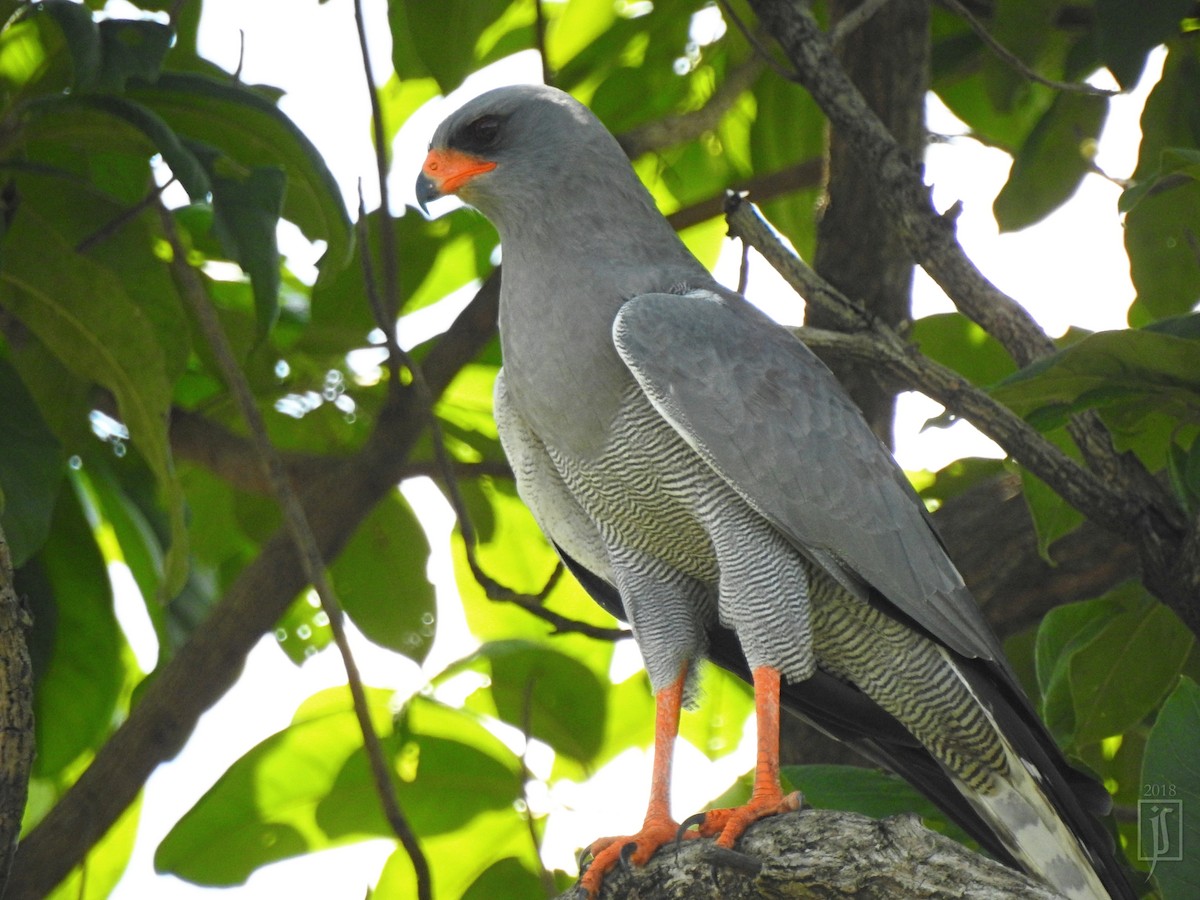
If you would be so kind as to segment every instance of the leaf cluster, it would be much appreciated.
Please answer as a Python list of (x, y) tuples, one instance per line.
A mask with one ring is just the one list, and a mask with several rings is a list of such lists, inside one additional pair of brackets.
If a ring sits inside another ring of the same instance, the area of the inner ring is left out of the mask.
[[(162, 685), (185, 684), (200, 697), (157, 747), (138, 744), (149, 769), (169, 755), (240, 667), (242, 652), (189, 670), (192, 649), (211, 635), (269, 630), (298, 667), (331, 642), (329, 623), (305, 589), (263, 586), (266, 627), (246, 627), (232, 602), (258, 564), (281, 557), (280, 518), (215, 361), (180, 293), (178, 266), (198, 271), (294, 482), (305, 486), (311, 507), (360, 504), (330, 529), (331, 575), (350, 620), (369, 641), (423, 665), (442, 623), (427, 569), (434, 548), (395, 480), (424, 473), (448, 485), (408, 374), (389, 367), (370, 299), (384, 259), (396, 264), (401, 339), (414, 311), (459, 308), (492, 270), (497, 235), (478, 215), (458, 210), (433, 221), (376, 208), (353, 219), (321, 153), (279, 108), (277, 88), (247, 84), (197, 54), (202, 4), (138, 0), (142, 18), (105, 17), (106, 2), (0, 0), (0, 521), (12, 552), (18, 590), (31, 610), (38, 750), (23, 827), (28, 847), (66, 829), (55, 817), (85, 805), (112, 828), (78, 836), (50, 875), (16, 867), (14, 884), (44, 884), (29, 896), (105, 896), (130, 860), (141, 780), (114, 787), (102, 813), (82, 797), (85, 772), (118, 772), (120, 740), (150, 714)], [(421, 106), (495, 61), (535, 48), (555, 83), (588, 103), (617, 135), (656, 135), (633, 163), (664, 211), (695, 222), (683, 235), (702, 261), (715, 262), (725, 235), (713, 199), (752, 183), (772, 224), (807, 258), (814, 248), (821, 186), (809, 173), (825, 152), (825, 112), (733, 23), (755, 21), (750, 3), (459, 0), (388, 4), (392, 74), (377, 90), (388, 144)], [(1071, 433), (1072, 416), (1096, 414), (1118, 448), (1160, 479), (1184, 519), (1195, 523), (1200, 500), (1200, 327), (1193, 309), (1200, 292), (1200, 72), (1193, 4), (1171, 0), (1144, 14), (1117, 0), (1069, 6), (1042, 0), (1006, 0), (985, 6), (984, 28), (1042, 80), (1079, 83), (1103, 66), (1124, 89), (1137, 82), (1151, 50), (1166, 44), (1166, 65), (1143, 114), (1141, 155), (1120, 202), (1136, 298), (1127, 331), (1068, 334), (1046, 358), (1019, 368), (1002, 343), (959, 313), (919, 320), (908, 335), (920, 350), (1015, 412), (1075, 460), (1084, 458)], [(451, 663), (421, 669), (422, 691), (369, 690), (369, 709), (439, 897), (530, 897), (565, 887), (569, 874), (545, 871), (540, 853), (548, 810), (535, 799), (651, 742), (652, 705), (644, 675), (614, 679), (614, 644), (558, 633), (517, 607), (488, 598), (457, 532), (451, 546), (455, 582), (470, 638)], [(1136, 861), (1138, 804), (1147, 785), (1170, 785), (1197, 813), (1200, 791), (1188, 754), (1198, 735), (1194, 635), (1130, 572), (1109, 592), (1055, 610), (1008, 645), (1058, 740), (1105, 780), (1124, 815), (1118, 833)], [(394, 833), (380, 811), (348, 693), (337, 689), (308, 698), (285, 729), (246, 751), (157, 847), (156, 867), (201, 885), (235, 886), (269, 863)], [(1036, 82), (996, 55), (962, 14), (935, 4), (930, 25), (932, 89), (979, 140), (1008, 151), (1015, 162), (993, 209), (1000, 229), (1023, 229), (1064, 205), (1089, 173), (1109, 100)], [(452, 326), (411, 349), (414, 364), (454, 370), (435, 386), (435, 415), (475, 536), (474, 561), (508, 589), (539, 594), (558, 563), (508, 479), (490, 412), (498, 355), (485, 310), (481, 337), (461, 359)], [(952, 835), (955, 829), (900, 783), (873, 771), (816, 765), (787, 772), (812, 801), (882, 815), (914, 808)], [(701, 708), (684, 716), (683, 737), (713, 759), (737, 748), (752, 706), (745, 685), (715, 670), (704, 672)], [(1029, 468), (1017, 468), (1045, 556), (1084, 519)], [(924, 478), (923, 496), (936, 507), (996, 475), (1002, 464), (968, 460)], [(613, 625), (570, 577), (546, 593), (548, 610), (594, 627)], [(361, 874), (379, 897), (410, 895), (415, 868), (399, 846), (381, 872)], [(280, 224), (325, 248), (314, 276), (296, 272), (280, 250)], [(1200, 878), (1187, 860), (1155, 867), (1165, 897), (1187, 897)], [(152, 624), (156, 654), (134, 653), (119, 598)]]

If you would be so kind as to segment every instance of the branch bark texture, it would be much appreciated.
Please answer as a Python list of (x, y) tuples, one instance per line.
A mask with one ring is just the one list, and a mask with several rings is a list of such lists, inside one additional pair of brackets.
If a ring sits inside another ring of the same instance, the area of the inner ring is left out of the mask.
[(25, 635), (31, 623), (14, 590), (10, 555), (4, 534), (0, 530), (0, 897), (5, 896), (5, 887), (20, 831), (35, 747), (32, 668)]
[[(719, 849), (710, 839), (693, 839), (662, 848), (646, 866), (629, 870), (615, 869), (608, 875), (599, 900), (772, 900), (842, 898), (861, 900), (962, 900), (1055, 900), (1059, 895), (1031, 879), (924, 827), (916, 816), (905, 815), (877, 821), (855, 813), (808, 809), (763, 820), (750, 828), (734, 852)], [(583, 893), (576, 888), (560, 896), (559, 900), (579, 900)]]
[[(880, 204), (917, 264), (921, 265), (965, 314), (997, 339), (1021, 367), (1055, 352), (1054, 344), (1029, 314), (1016, 301), (990, 283), (975, 266), (956, 239), (952, 218), (936, 214), (917, 165), (892, 137), (838, 63), (826, 34), (820, 29), (807, 4), (796, 0), (749, 0), (752, 7), (795, 67), (797, 78), (824, 111), (834, 129), (842, 133), (853, 153), (873, 176), (879, 192)], [(1200, 577), (1200, 523), (1187, 523), (1177, 504), (1130, 454), (1117, 455), (1110, 436), (1095, 413), (1084, 413), (1069, 424), (1071, 435), (1086, 460), (1092, 480), (1103, 486), (1103, 492), (1088, 490), (1094, 505), (1081, 507), (1078, 495), (1062, 494), (1072, 505), (1136, 544), (1146, 586), (1175, 611), (1194, 633), (1200, 634), (1200, 606), (1194, 596)]]

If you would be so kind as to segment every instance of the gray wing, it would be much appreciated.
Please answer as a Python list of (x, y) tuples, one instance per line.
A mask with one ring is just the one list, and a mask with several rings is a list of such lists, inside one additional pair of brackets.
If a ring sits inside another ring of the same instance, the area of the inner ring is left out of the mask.
[(921, 502), (887, 449), (880, 443), (828, 369), (807, 348), (741, 298), (698, 289), (688, 294), (647, 294), (629, 300), (620, 310), (612, 327), (616, 349), (654, 406), (718, 474), (804, 553), (860, 598), (869, 600), (876, 592), (954, 651), (969, 657), (1003, 660), (1000, 649), (939, 540)]
[(560, 552), (564, 552), (580, 565), (609, 583), (613, 582), (611, 567), (600, 535), (594, 524), (571, 494), (542, 443), (526, 423), (510, 400), (502, 369), (497, 376), (494, 387), (494, 415), (502, 446), (513, 470), (519, 496), (530, 510), (542, 531)]

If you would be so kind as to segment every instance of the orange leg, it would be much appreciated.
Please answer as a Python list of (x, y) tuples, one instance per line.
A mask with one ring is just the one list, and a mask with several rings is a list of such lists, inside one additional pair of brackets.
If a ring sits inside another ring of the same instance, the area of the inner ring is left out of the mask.
[(676, 839), (679, 827), (670, 815), (669, 794), (674, 742), (678, 733), (684, 686), (687, 672), (685, 667), (677, 682), (656, 694), (656, 719), (653, 769), (650, 800), (642, 829), (635, 835), (596, 840), (589, 848), (593, 856), (593, 861), (579, 881), (591, 899), (598, 895), (605, 876), (621, 858), (625, 847), (633, 843), (636, 847), (627, 859), (634, 865), (644, 865), (660, 847)]
[(802, 804), (799, 792), (783, 795), (780, 783), (779, 762), (780, 696), (780, 673), (774, 668), (764, 666), (755, 669), (753, 673), (757, 726), (757, 738), (758, 748), (754, 787), (749, 802), (743, 806), (708, 811), (698, 833), (707, 837), (717, 835), (717, 845), (730, 849), (750, 825), (762, 818), (781, 813), (798, 810)]

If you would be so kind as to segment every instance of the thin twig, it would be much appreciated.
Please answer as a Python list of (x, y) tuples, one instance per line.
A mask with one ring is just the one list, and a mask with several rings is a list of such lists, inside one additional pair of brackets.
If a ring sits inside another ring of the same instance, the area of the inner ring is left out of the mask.
[(168, 181), (152, 190), (139, 201), (121, 212), (81, 240), (75, 247), (75, 251), (80, 254), (85, 254), (112, 236), (128, 223), (156, 203), (167, 188), (177, 180), (173, 175)]
[[(779, 171), (755, 175), (746, 180), (735, 183), (733, 190), (747, 193), (761, 203), (802, 190), (812, 189), (820, 186), (825, 162), (819, 158), (809, 158)], [(725, 194), (717, 194), (675, 211), (666, 217), (675, 230), (679, 231), (723, 214), (725, 205)]]
[(541, 845), (526, 787), (533, 777), (527, 765), (527, 756), (532, 735), (533, 692), (536, 684), (535, 673), (531, 673), (524, 686), (521, 723), (521, 727), (525, 742), (519, 757), (522, 797), (525, 807), (525, 819), (535, 856), (538, 861), (538, 873), (545, 897), (553, 897), (557, 891), (553, 876), (540, 861)]
[(830, 41), (836, 47), (842, 43), (848, 36), (863, 25), (870, 19), (891, 0), (866, 0), (850, 11), (833, 26), (830, 31)]
[(743, 241), (742, 246), (737, 287), (737, 293), (744, 295), (747, 289), (749, 274), (749, 257), (750, 243)]
[(553, 73), (550, 66), (547, 50), (547, 24), (542, 0), (532, 0), (535, 10), (535, 36), (536, 48), (539, 54), (543, 84), (550, 86), (553, 85)]
[(1131, 527), (1128, 502), (1092, 472), (1079, 465), (1018, 416), (952, 370), (927, 358), (864, 308), (837, 290), (782, 244), (752, 206), (731, 193), (728, 216), (731, 233), (752, 245), (807, 302), (819, 305), (837, 317), (851, 334), (804, 329), (797, 333), (811, 346), (830, 348), (885, 368), (894, 377), (943, 404), (948, 410), (968, 420), (1049, 485), (1067, 501), (1087, 515), (1128, 532)]
[(1118, 95), (1121, 91), (1099, 88), (1086, 83), (1059, 81), (1042, 76), (997, 40), (977, 18), (958, 0), (938, 0), (963, 19), (976, 34), (993, 52), (999, 58), (1027, 79), (1058, 91), (1106, 97)]
[[(380, 197), (380, 237), (383, 280), (382, 291), (377, 293), (378, 302), (372, 302), (372, 311), (384, 336), (389, 355), (390, 392), (398, 391), (400, 386), (398, 377), (400, 353), (396, 335), (396, 320), (400, 307), (399, 265), (396, 256), (396, 243), (394, 219), (391, 215), (388, 182), (389, 156), (381, 102), (373, 78), (366, 32), (366, 23), (361, 0), (354, 0), (354, 11), (360, 54), (371, 111), (371, 124), (375, 150), (376, 172)], [(365, 242), (361, 248), (364, 266), (368, 265), (370, 246)], [(360, 190), (360, 208), (362, 203)]]
[(735, 25), (760, 58), (778, 74), (788, 81), (799, 82), (799, 75), (795, 70), (790, 69), (777, 59), (763, 43), (755, 32), (750, 29), (733, 8), (729, 0), (717, 0), (724, 16)]
[(270, 441), (264, 421), (198, 273), (187, 261), (186, 252), (170, 212), (160, 205), (160, 216), (165, 234), (173, 252), (171, 267), (183, 297), (190, 307), (209, 346), (219, 369), (247, 425), (261, 462), (284, 516), (286, 527), (298, 551), (306, 579), (317, 593), (342, 659), (377, 793), (387, 820), (411, 859), (416, 876), (418, 900), (433, 900), (428, 864), (413, 832), (398, 803), (390, 767), (372, 723), (364, 687), (345, 632), (342, 608), (334, 592), (316, 539), (310, 527), (298, 494), (289, 479), (281, 457)]
[[(542, 590), (535, 596), (514, 591), (491, 578), (480, 566), (476, 555), (477, 540), (458, 482), (454, 463), (446, 450), (443, 430), (435, 412), (433, 396), (421, 370), (398, 344), (395, 331), (395, 317), (389, 311), (399, 308), (398, 264), (393, 223), (388, 207), (387, 160), (378, 95), (372, 82), (361, 0), (354, 0), (361, 52), (371, 97), (373, 125), (381, 201), (382, 260), (384, 271), (383, 298), (376, 285), (368, 245), (364, 242), (362, 253), (365, 286), (369, 302), (379, 325), (386, 335), (392, 372), (391, 384), (398, 388), (400, 382), (398, 370), (400, 363), (409, 371), (431, 433), (435, 461), (464, 538), (467, 560), (474, 576), (489, 598), (514, 603), (552, 625), (557, 633), (580, 633), (604, 640), (620, 640), (630, 635), (626, 630), (602, 628), (574, 620), (545, 609), (544, 600), (562, 575), (562, 564), (558, 565)], [(360, 223), (366, 221), (360, 189)]]
[[(889, 215), (913, 257), (964, 313), (999, 341), (1021, 367), (1053, 354), (1057, 347), (1028, 311), (984, 277), (956, 239), (952, 222), (938, 215), (931, 202), (931, 192), (916, 166), (872, 110), (838, 62), (826, 35), (820, 28), (808, 6), (772, 0), (748, 0), (791, 61), (806, 88), (851, 149), (876, 175), (876, 188), (881, 208)], [(1123, 517), (1103, 516), (1098, 520), (1121, 535), (1141, 527), (1138, 543), (1149, 572), (1163, 570), (1164, 552), (1178, 541), (1178, 510), (1172, 500), (1152, 485), (1153, 479), (1133, 454), (1117, 454), (1110, 435), (1094, 414), (1085, 413), (1074, 418), (1069, 427), (1086, 460), (1107, 486), (1115, 486), (1122, 496)], [(1183, 602), (1185, 594), (1174, 596), (1167, 585), (1155, 585), (1151, 589), (1174, 604)]]
[[(365, 291), (370, 309), (378, 327), (383, 331), (387, 348), (388, 392), (390, 397), (395, 397), (401, 388), (400, 365), (401, 358), (396, 331), (396, 317), (389, 314), (376, 282), (374, 266), (371, 259), (368, 222), (360, 178), (358, 189), (358, 219), (355, 227), (356, 239), (360, 247)], [(391, 256), (393, 249), (386, 246), (381, 249), (385, 258)], [(384, 211), (383, 218), (390, 218)]]
[(635, 158), (645, 153), (692, 140), (716, 128), (726, 114), (743, 94), (752, 87), (763, 70), (764, 62), (757, 54), (734, 67), (701, 107), (679, 115), (662, 117), (618, 135), (618, 141), (628, 156)]

